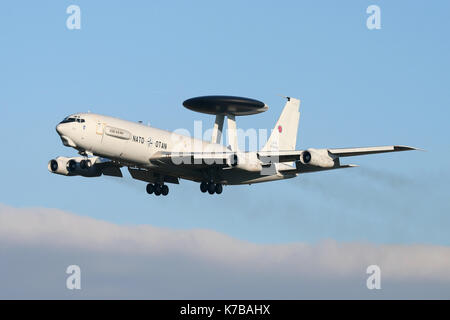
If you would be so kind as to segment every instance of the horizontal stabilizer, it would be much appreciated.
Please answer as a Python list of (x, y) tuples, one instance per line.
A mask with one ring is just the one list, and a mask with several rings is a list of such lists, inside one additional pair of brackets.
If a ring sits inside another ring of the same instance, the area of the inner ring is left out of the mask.
[(297, 173), (297, 174), (306, 173), (317, 172), (322, 171), (339, 169), (348, 168), (358, 167), (360, 166), (354, 164), (350, 164), (340, 165), (332, 167), (321, 167), (305, 164), (300, 163), (302, 162), (296, 162), (296, 167), (295, 169), (283, 170), (279, 170), (282, 174)]

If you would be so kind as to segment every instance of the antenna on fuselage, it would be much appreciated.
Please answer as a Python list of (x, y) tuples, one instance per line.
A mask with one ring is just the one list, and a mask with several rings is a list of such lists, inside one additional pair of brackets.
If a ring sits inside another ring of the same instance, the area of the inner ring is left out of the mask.
[(268, 106), (262, 102), (254, 99), (232, 96), (203, 96), (189, 99), (183, 102), (183, 106), (191, 110), (216, 116), (212, 134), (211, 142), (216, 144), (220, 143), (223, 127), (224, 118), (227, 117), (228, 135), (228, 142), (230, 143), (232, 151), (237, 151), (237, 130), (235, 118), (237, 116), (251, 115), (263, 112), (268, 110)]

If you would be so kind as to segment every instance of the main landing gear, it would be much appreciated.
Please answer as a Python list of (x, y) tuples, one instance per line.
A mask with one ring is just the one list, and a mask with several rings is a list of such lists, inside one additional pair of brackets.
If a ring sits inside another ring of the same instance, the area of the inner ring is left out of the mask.
[(215, 193), (217, 194), (221, 194), (223, 190), (222, 184), (216, 184), (212, 182), (201, 182), (200, 187), (201, 192), (204, 193), (208, 192), (211, 195)]
[(165, 196), (168, 195), (169, 191), (169, 187), (167, 185), (163, 184), (155, 183), (156, 184), (149, 183), (146, 188), (147, 193), (150, 194), (154, 193), (157, 196), (161, 195)]

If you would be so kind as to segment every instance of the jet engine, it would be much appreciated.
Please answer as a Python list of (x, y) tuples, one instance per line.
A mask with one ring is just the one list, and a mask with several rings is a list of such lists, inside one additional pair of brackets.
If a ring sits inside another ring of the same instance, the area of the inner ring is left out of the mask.
[(315, 149), (311, 148), (306, 150), (301, 154), (300, 161), (301, 163), (314, 166), (325, 168), (330, 168), (335, 166), (335, 158), (331, 156), (329, 154), (327, 149)]
[(48, 170), (53, 173), (68, 176), (78, 176), (76, 175), (87, 177), (96, 177), (101, 175), (102, 171), (100, 167), (94, 163), (92, 163), (92, 160), (81, 157), (70, 158), (64, 157), (58, 157), (49, 161), (48, 166)]
[(234, 168), (235, 168), (246, 171), (253, 172), (260, 172), (262, 169), (261, 161), (257, 158), (257, 154), (253, 152), (248, 152), (246, 153), (236, 153), (230, 156), (228, 161), (228, 165)]

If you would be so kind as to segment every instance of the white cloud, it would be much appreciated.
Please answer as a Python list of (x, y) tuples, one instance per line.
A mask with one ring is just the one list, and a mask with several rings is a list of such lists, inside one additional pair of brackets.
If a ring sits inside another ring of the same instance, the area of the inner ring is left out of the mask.
[[(450, 294), (450, 247), (423, 245), (376, 245), (365, 243), (340, 243), (328, 240), (315, 244), (296, 243), (271, 245), (250, 243), (208, 230), (179, 230), (147, 226), (121, 226), (52, 209), (22, 209), (0, 206), (0, 298), (22, 297), (27, 298), (77, 297), (88, 298), (323, 298), (399, 297), (426, 298), (447, 298)], [(79, 293), (65, 290), (65, 268), (71, 264), (78, 264), (82, 269), (84, 287)], [(365, 271), (370, 264), (380, 265), (382, 272), (382, 290), (378, 292), (370, 291), (365, 287), (366, 276)]]

